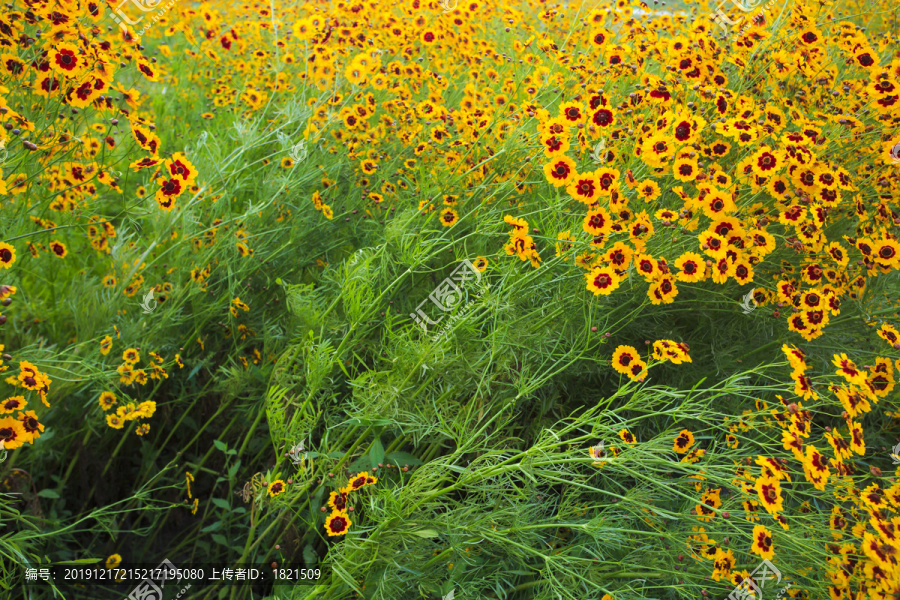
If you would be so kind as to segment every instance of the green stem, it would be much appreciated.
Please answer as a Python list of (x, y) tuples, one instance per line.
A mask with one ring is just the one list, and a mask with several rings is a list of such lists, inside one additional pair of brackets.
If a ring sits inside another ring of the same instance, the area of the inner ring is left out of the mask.
[(242, 444), (239, 450), (238, 449), (237, 458), (242, 456), (251, 437), (255, 430), (259, 424), (261, 419), (265, 413), (265, 408), (264, 406), (259, 410), (257, 411), (257, 415), (246, 435)]

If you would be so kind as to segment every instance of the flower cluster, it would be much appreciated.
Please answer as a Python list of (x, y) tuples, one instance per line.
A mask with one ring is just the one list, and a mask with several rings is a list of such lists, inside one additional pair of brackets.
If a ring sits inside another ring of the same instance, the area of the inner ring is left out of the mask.
[[(109, 427), (115, 429), (122, 429), (127, 422), (142, 419), (148, 419), (156, 413), (156, 402), (149, 400), (138, 403), (129, 402), (116, 408), (115, 412), (106, 414), (106, 422)], [(118, 399), (112, 391), (103, 391), (98, 398), (99, 405), (105, 411), (109, 411), (118, 403)], [(147, 423), (139, 423), (134, 432), (140, 436), (149, 432), (151, 426)]]
[[(38, 397), (46, 407), (50, 407), (47, 397), (50, 389), (51, 379), (32, 364), (26, 361), (20, 361), (18, 374), (9, 376), (4, 380), (8, 385), (21, 389), (24, 393), (9, 396), (0, 403), (0, 426), (0, 439), (5, 449), (15, 449), (27, 443), (32, 445), (45, 429), (44, 425), (40, 423), (34, 410), (24, 410), (28, 404), (27, 394), (30, 398)], [(10, 368), (2, 363), (8, 355), (0, 354), (0, 372), (6, 371)], [(4, 345), (0, 344), (0, 353), (4, 351)]]
[(361, 472), (352, 477), (344, 487), (331, 492), (328, 501), (328, 505), (332, 510), (325, 522), (325, 529), (329, 536), (338, 536), (346, 534), (352, 524), (349, 513), (352, 509), (349, 505), (350, 494), (369, 485), (374, 485), (378, 482), (377, 478), (365, 472)]

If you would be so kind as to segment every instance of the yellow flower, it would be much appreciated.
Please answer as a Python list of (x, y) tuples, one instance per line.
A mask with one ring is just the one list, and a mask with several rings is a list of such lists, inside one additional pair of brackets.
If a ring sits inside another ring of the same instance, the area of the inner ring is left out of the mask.
[(25, 443), (33, 440), (26, 431), (21, 421), (10, 416), (6, 417), (0, 418), (0, 440), (3, 444), (4, 449), (11, 450), (21, 446)]
[(117, 399), (114, 393), (109, 391), (105, 391), (100, 394), (98, 399), (98, 403), (103, 410), (109, 410), (116, 403)]
[(687, 452), (694, 443), (695, 439), (693, 433), (687, 429), (683, 429), (675, 439), (673, 449), (675, 452), (683, 454)]
[(24, 396), (19, 395), (17, 396), (12, 396), (4, 400), (0, 405), (0, 414), (9, 414), (22, 409), (28, 404)]
[(325, 528), (329, 536), (336, 536), (345, 535), (352, 523), (347, 512), (334, 510), (326, 520), (325, 524)]
[(241, 301), (239, 297), (235, 297), (232, 301), (233, 306), (242, 310), (246, 312), (250, 310), (250, 308), (248, 305)]
[(278, 479), (269, 484), (267, 490), (270, 497), (273, 497), (284, 492), (285, 490), (285, 484), (283, 480)]
[(16, 260), (16, 255), (15, 248), (11, 245), (6, 243), (0, 242), (0, 268), (9, 269)]
[(604, 448), (604, 442), (601, 442), (595, 446), (589, 447), (589, 455), (593, 460), (591, 464), (594, 466), (599, 467), (603, 466), (606, 459), (606, 452)]
[(238, 242), (236, 245), (237, 250), (241, 257), (245, 257), (249, 256), (253, 254), (253, 250), (249, 248), (246, 244), (242, 242)]
[(447, 208), (442, 210), (440, 214), (440, 220), (442, 225), (446, 227), (450, 227), (454, 225), (459, 219), (458, 213), (451, 208)]
[(755, 525), (753, 532), (753, 539), (751, 548), (751, 552), (758, 555), (762, 558), (768, 560), (772, 559), (774, 555), (774, 546), (771, 531), (761, 525)]
[(117, 414), (109, 414), (106, 416), (106, 420), (109, 427), (116, 429), (122, 429), (124, 426), (125, 420)]

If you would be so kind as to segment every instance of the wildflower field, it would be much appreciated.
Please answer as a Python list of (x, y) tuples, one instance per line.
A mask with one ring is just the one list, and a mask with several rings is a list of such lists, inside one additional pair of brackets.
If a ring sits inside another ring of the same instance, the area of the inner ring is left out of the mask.
[[(13, 0), (0, 7), (0, 598), (18, 599), (587, 599), (900, 600), (900, 7), (895, 0), (735, 0), (724, 2), (407, 0), (369, 1)], [(161, 563), (178, 569), (174, 578), (145, 573)]]

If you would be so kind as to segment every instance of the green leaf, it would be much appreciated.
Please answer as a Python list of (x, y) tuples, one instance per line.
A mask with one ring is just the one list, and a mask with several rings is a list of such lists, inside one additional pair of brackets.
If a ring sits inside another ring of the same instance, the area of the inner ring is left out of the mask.
[(56, 562), (52, 564), (56, 565), (64, 565), (87, 564), (98, 564), (102, 563), (104, 559), (100, 558), (86, 558), (82, 559), (78, 559), (65, 561)]
[(214, 440), (214, 446), (219, 450), (223, 452), (227, 452), (227, 445), (223, 442), (219, 440)]
[(201, 368), (203, 364), (204, 363), (200, 362), (192, 369), (187, 378), (189, 380), (193, 378)]
[(345, 453), (344, 452), (336, 451), (327, 453), (321, 453), (313, 451), (309, 451), (307, 454), (308, 458), (314, 459), (323, 456), (335, 459), (339, 459), (343, 457)]
[(396, 466), (401, 467), (405, 465), (414, 466), (425, 464), (413, 455), (409, 453), (401, 451), (397, 452), (391, 452), (384, 457), (385, 461)]
[(223, 499), (219, 498), (212, 498), (211, 500), (216, 507), (222, 508), (226, 510), (230, 510), (231, 506), (229, 502)]
[(368, 455), (363, 455), (357, 459), (348, 467), (351, 477), (360, 472), (370, 469), (370, 459)]
[(229, 480), (234, 478), (235, 475), (241, 464), (241, 460), (237, 460), (228, 470), (228, 476)]
[(285, 388), (274, 384), (267, 392), (265, 403), (266, 418), (271, 433), (270, 437), (272, 441), (274, 452), (279, 453), (279, 447), (287, 434), (285, 423), (285, 414), (287, 406), (286, 398), (288, 390)]
[(225, 546), (229, 546), (229, 544), (227, 540), (223, 535), (219, 534), (216, 534), (212, 535), (213, 542), (214, 541), (219, 544)]
[(201, 529), (201, 533), (207, 533), (221, 529), (222, 525), (222, 521), (216, 521), (205, 528)]
[(59, 493), (54, 490), (50, 489), (42, 489), (36, 494), (40, 497), (47, 498), (56, 499), (60, 497)]
[(380, 438), (376, 438), (373, 443), (369, 453), (369, 457), (371, 465), (371, 468), (377, 468), (379, 464), (384, 462), (385, 452), (383, 445)]
[(439, 535), (438, 531), (433, 529), (424, 529), (416, 531), (408, 532), (423, 538), (430, 539), (437, 538)]
[(318, 557), (312, 545), (308, 544), (304, 547), (303, 554), (303, 560), (306, 565), (314, 565), (318, 563)]
[(383, 426), (390, 426), (394, 422), (389, 419), (380, 419), (358, 418), (351, 418), (345, 422), (351, 425), (376, 426), (374, 427)]
[[(320, 486), (314, 495), (313, 500), (310, 504), (310, 511), (315, 506), (321, 506), (324, 502), (324, 498), (326, 490), (325, 486)], [(317, 509), (314, 514), (318, 512)]]

